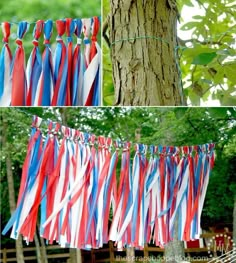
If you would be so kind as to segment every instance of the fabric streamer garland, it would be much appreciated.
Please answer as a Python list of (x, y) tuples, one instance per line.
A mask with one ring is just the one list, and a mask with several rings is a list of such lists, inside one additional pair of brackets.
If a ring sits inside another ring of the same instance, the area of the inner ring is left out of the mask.
[[(178, 147), (170, 146), (150, 146), (139, 144), (135, 144), (135, 154), (132, 159), (131, 152), (131, 142), (121, 143), (102, 136), (98, 137), (48, 121), (48, 130), (45, 138), (40, 127), (43, 120), (36, 116), (33, 120), (31, 134), (28, 146), (26, 158), (23, 166), (21, 182), (16, 210), (2, 232), (5, 234), (11, 229), (11, 237), (15, 239), (21, 234), (27, 243), (33, 241), (39, 209), (41, 209), (40, 228), (40, 235), (48, 240), (51, 245), (55, 241), (63, 247), (88, 249), (101, 247), (110, 240), (114, 241), (119, 249), (132, 246), (142, 250), (145, 244), (150, 242), (162, 247), (173, 239), (174, 223), (177, 217), (180, 222), (179, 226), (178, 239), (185, 241), (198, 239), (201, 232), (200, 219), (210, 175), (215, 160), (214, 149), (215, 145), (211, 143), (202, 145)], [(117, 185), (116, 176), (120, 170), (119, 185)], [(118, 166), (121, 150), (121, 167)], [(112, 210), (112, 218), (108, 217)]]
[[(40, 20), (35, 23), (33, 34), (33, 48), (28, 60), (25, 60), (25, 53), (22, 40), (29, 29), (30, 23), (23, 21), (18, 23), (18, 29), (16, 42), (17, 46), (13, 60), (8, 42), (11, 24), (7, 22), (1, 23), (3, 34), (3, 46), (0, 57), (0, 106), (97, 106), (101, 105), (101, 50), (97, 41), (97, 36), (99, 32), (100, 22), (98, 17), (82, 19), (76, 19), (68, 18), (55, 21), (57, 34), (57, 45), (51, 44), (51, 40), (53, 29), (53, 21), (49, 19), (46, 21)], [(45, 48), (41, 57), (39, 43), (43, 30), (44, 32), (44, 42)], [(74, 47), (73, 40), (75, 34), (77, 42)], [(67, 41), (62, 40), (65, 37)]]

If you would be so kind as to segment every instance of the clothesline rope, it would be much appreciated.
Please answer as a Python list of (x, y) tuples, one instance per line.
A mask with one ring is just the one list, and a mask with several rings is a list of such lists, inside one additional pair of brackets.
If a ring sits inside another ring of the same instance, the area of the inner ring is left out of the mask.
[[(20, 22), (10, 22), (11, 25), (19, 25)], [(30, 25), (34, 25), (38, 22), (26, 22)], [(53, 24), (56, 24), (56, 21), (58, 20), (52, 20)], [(6, 23), (4, 22), (0, 22), (0, 26), (2, 26), (2, 24)], [(102, 17), (98, 16), (100, 22), (101, 22), (101, 18)], [(65, 18), (60, 19), (65, 21), (67, 19)], [(85, 19), (89, 19), (88, 16), (87, 18), (83, 18)]]
[[(40, 128), (44, 123), (48, 128), (48, 125), (52, 125), (56, 128), (57, 126), (56, 133), (52, 130), (51, 132), (55, 134), (64, 136), (63, 135), (63, 129), (67, 128), (69, 132), (67, 135), (68, 139), (74, 139), (74, 138), (70, 136), (72, 135), (72, 131), (78, 131), (76, 132), (87, 134), (88, 138), (93, 136), (94, 140), (93, 145), (97, 145), (98, 143), (96, 139), (100, 137), (101, 136), (105, 138), (113, 141), (116, 142), (116, 146), (115, 146), (111, 144), (110, 147), (114, 149), (122, 149), (123, 147), (127, 142), (127, 141), (119, 139), (114, 139), (110, 137), (106, 137), (102, 135), (96, 135), (90, 132), (86, 132), (79, 130), (75, 128), (71, 128), (66, 126), (59, 121), (55, 121), (49, 118), (47, 120), (39, 116), (37, 116), (21, 109), (20, 108), (16, 108), (17, 111), (25, 114), (31, 118), (31, 119), (35, 119), (36, 118), (40, 119)], [(151, 148), (156, 147), (158, 146), (148, 145), (140, 143), (141, 144), (146, 146), (146, 151), (146, 152), (151, 152), (155, 151), (157, 154), (156, 150), (158, 149), (153, 149)], [(174, 147), (178, 150), (180, 150), (183, 152), (183, 147), (185, 146), (182, 146), (182, 150), (180, 146), (168, 146), (170, 147)], [(191, 153), (195, 153), (194, 148), (196, 148), (197, 147), (193, 145), (191, 146), (187, 146), (192, 148), (192, 149)], [(137, 145), (137, 143), (129, 141), (130, 147), (133, 146)], [(215, 141), (208, 144), (216, 145)], [(201, 144), (203, 145), (201, 146), (205, 145), (207, 144)], [(151, 149), (150, 150), (147, 151), (147, 149)]]
[[(165, 39), (161, 37), (157, 36), (145, 35), (141, 35), (143, 36), (136, 36), (124, 38), (119, 39), (111, 43), (111, 47), (112, 46), (118, 43), (122, 42), (138, 40), (145, 39), (151, 39), (164, 42), (164, 43), (169, 44), (169, 42)], [(228, 33), (236, 34), (235, 28), (234, 30), (233, 28), (215, 35), (206, 37), (205, 41), (213, 41), (215, 38), (223, 36), (227, 34)], [(189, 47), (177, 45), (173, 48), (180, 49), (188, 49)], [(189, 42), (199, 41), (197, 40), (199, 39), (194, 38), (192, 39), (190, 39)], [(200, 42), (204, 42), (204, 40)]]

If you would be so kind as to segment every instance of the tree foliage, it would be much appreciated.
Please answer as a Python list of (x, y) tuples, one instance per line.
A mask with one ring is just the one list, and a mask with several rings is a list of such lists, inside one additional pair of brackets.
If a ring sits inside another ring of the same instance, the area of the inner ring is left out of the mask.
[[(214, 1), (208, 0), (204, 1), (196, 0), (177, 0), (178, 8), (180, 16), (180, 29), (178, 33), (179, 37), (179, 46), (177, 48), (180, 56), (180, 60), (182, 75), (182, 81), (185, 95), (188, 100), (189, 105), (199, 105), (204, 102), (207, 105), (211, 106), (211, 100), (217, 100), (221, 105), (230, 106), (236, 104), (236, 77), (234, 73), (236, 69), (236, 53), (235, 49), (236, 43), (235, 39), (236, 33), (236, 21), (235, 17), (236, 7), (234, 0), (218, 0)], [(111, 75), (112, 76), (109, 55), (109, 49), (104, 43), (104, 105), (112, 105), (114, 90)], [(187, 11), (192, 13), (195, 9), (199, 9), (199, 14), (192, 16), (191, 21), (187, 21), (183, 15), (183, 11), (185, 7), (192, 8)], [(104, 0), (104, 17), (109, 13), (109, 0)], [(184, 31), (189, 36), (186, 40), (180, 38)]]

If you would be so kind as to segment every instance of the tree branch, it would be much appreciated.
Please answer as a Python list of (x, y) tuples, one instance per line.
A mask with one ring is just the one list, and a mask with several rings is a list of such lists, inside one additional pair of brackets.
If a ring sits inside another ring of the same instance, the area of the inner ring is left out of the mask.
[(192, 122), (189, 118), (189, 116), (187, 119), (190, 125), (193, 129), (195, 131), (199, 131), (199, 128), (195, 127)]

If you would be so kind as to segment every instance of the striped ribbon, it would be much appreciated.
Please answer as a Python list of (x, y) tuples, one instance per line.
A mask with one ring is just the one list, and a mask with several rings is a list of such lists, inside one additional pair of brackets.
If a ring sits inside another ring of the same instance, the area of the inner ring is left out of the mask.
[(2, 25), (3, 41), (4, 45), (1, 52), (0, 57), (0, 105), (3, 106), (9, 106), (11, 103), (11, 96), (12, 88), (11, 73), (12, 54), (10, 48), (8, 44), (10, 33), (11, 24), (7, 22), (3, 22)]
[(38, 84), (37, 89), (35, 101), (35, 106), (50, 106), (53, 94), (54, 83), (53, 78), (53, 70), (52, 55), (50, 45), (50, 39), (52, 34), (53, 26), (53, 21), (51, 20), (47, 20), (44, 24), (44, 41), (45, 47), (42, 58), (42, 70)]
[(67, 67), (68, 71), (67, 78), (66, 97), (66, 101), (65, 105), (67, 106), (71, 106), (72, 104), (73, 89), (72, 88), (72, 71), (73, 53), (73, 43), (72, 34), (74, 33), (76, 24), (75, 23), (73, 19), (69, 18), (67, 18), (66, 21), (66, 27), (67, 43), (68, 41), (67, 48), (67, 53), (68, 63)]
[(34, 105), (36, 94), (36, 90), (40, 77), (42, 70), (42, 60), (38, 45), (39, 39), (42, 33), (44, 25), (44, 21), (42, 20), (38, 20), (40, 21), (37, 21), (34, 29), (33, 34), (34, 39), (32, 43), (33, 43), (34, 47), (30, 55), (30, 57), (28, 61), (27, 68), (26, 73), (27, 71), (27, 85), (28, 89), (27, 94), (27, 100), (26, 105), (29, 106)]
[[(85, 104), (85, 106), (89, 106), (93, 105), (95, 106), (99, 105), (99, 100), (100, 96), (99, 91), (99, 69), (100, 65), (99, 48), (97, 42), (97, 36), (99, 29), (99, 21), (98, 17), (94, 17), (93, 19), (92, 34), (91, 40), (92, 40), (90, 51), (89, 62), (90, 63), (85, 74), (85, 86), (85, 90), (89, 89), (87, 97)], [(86, 85), (89, 81), (89, 83), (87, 87)]]
[(29, 29), (29, 25), (27, 22), (23, 21), (19, 23), (18, 27), (16, 45), (17, 43), (17, 48), (14, 57), (13, 61), (12, 74), (12, 86), (11, 105), (14, 106), (22, 106), (26, 105), (27, 90), (27, 86), (25, 68), (25, 53), (22, 41), (22, 39), (28, 30)]
[(81, 19), (78, 19), (74, 21), (76, 25), (75, 30), (75, 34), (77, 38), (77, 44), (74, 50), (73, 57), (73, 65), (72, 72), (73, 72), (72, 76), (73, 82), (72, 87), (73, 85), (72, 98), (72, 105), (74, 106), (79, 105), (83, 105), (82, 97), (83, 79), (83, 66), (82, 68), (83, 62), (82, 60), (83, 58), (81, 54), (81, 45), (82, 41), (81, 37), (82, 29), (82, 24), (83, 26)]
[[(135, 157), (131, 157), (131, 142), (121, 143), (102, 136), (98, 137), (48, 121), (47, 126), (47, 133), (45, 140), (40, 128), (43, 119), (34, 117), (26, 156), (22, 171), (22, 176), (16, 210), (3, 230), (4, 235), (12, 228), (11, 237), (15, 239), (22, 234), (27, 243), (33, 241), (39, 209), (40, 209), (40, 235), (48, 240), (51, 245), (55, 241), (63, 247), (79, 248), (88, 249), (101, 247), (110, 240), (114, 241), (119, 249), (126, 247), (135, 247), (142, 250), (146, 243), (153, 242), (157, 245), (162, 247), (173, 239), (174, 224), (176, 219), (179, 219), (178, 239), (185, 241), (198, 239), (201, 233), (200, 220), (211, 171), (214, 164), (214, 144), (178, 147), (170, 146), (147, 146), (143, 144), (135, 144)], [(119, 170), (119, 186), (117, 187), (117, 174)], [(120, 150), (122, 151), (120, 163)]]
[(84, 56), (83, 77), (83, 83), (82, 98), (82, 102), (85, 106), (91, 86), (91, 85), (86, 83), (86, 77), (85, 75), (89, 66), (90, 62), (90, 49), (91, 45), (90, 36), (92, 23), (92, 19), (88, 18), (86, 19), (82, 19), (83, 26), (82, 28), (84, 36), (84, 42), (83, 40), (84, 46)]
[(54, 79), (55, 85), (52, 103), (53, 106), (58, 105), (62, 106), (65, 105), (66, 95), (65, 97), (66, 91), (67, 71), (67, 62), (66, 47), (63, 41), (62, 36), (64, 35), (66, 28), (66, 22), (63, 20), (57, 20), (56, 23), (57, 30), (58, 34), (57, 39), (57, 45), (54, 58), (55, 64)]

